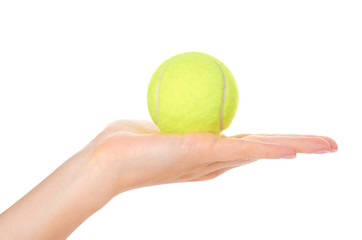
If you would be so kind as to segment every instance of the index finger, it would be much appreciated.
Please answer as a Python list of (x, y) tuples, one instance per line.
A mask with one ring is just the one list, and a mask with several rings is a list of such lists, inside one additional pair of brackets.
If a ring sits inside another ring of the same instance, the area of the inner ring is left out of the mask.
[(256, 140), (247, 139), (229, 138), (220, 138), (215, 144), (215, 145), (210, 153), (213, 156), (212, 159), (216, 159), (220, 161), (231, 161), (239, 159), (240, 161), (246, 160), (244, 161), (263, 159), (295, 158), (296, 154), (296, 150), (292, 147), (285, 145), (274, 143), (269, 143)]

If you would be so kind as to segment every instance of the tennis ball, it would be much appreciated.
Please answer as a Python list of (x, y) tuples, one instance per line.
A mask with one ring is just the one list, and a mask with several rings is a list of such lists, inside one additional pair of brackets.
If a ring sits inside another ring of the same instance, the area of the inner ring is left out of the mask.
[(219, 134), (230, 125), (237, 109), (239, 98), (236, 82), (230, 70), (219, 60), (207, 54), (199, 52), (189, 52), (176, 55), (167, 60), (160, 65), (155, 72), (152, 77), (148, 87), (147, 102), (149, 112), (153, 121), (159, 128), (161, 132), (166, 133), (210, 132)]

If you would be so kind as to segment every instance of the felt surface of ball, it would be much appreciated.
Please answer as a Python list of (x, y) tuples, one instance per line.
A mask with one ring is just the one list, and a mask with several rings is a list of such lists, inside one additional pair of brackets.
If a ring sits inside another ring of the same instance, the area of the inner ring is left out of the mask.
[(155, 72), (152, 77), (148, 87), (147, 101), (149, 112), (153, 121), (159, 128), (161, 132), (166, 133), (210, 132), (219, 134), (230, 125), (237, 109), (239, 98), (237, 85), (233, 76), (229, 69), (219, 60), (207, 54), (199, 52), (188, 52), (176, 55), (167, 60), (160, 65)]

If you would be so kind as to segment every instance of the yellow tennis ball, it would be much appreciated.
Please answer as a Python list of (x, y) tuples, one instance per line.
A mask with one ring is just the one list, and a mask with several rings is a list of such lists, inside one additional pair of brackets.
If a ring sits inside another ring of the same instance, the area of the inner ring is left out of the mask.
[(148, 87), (148, 91), (147, 100), (149, 112), (153, 121), (159, 128), (161, 132), (166, 133), (210, 132), (219, 134), (230, 125), (237, 109), (239, 98), (237, 85), (233, 76), (229, 69), (219, 60), (207, 54), (199, 52), (187, 52), (172, 57), (160, 65), (153, 75)]

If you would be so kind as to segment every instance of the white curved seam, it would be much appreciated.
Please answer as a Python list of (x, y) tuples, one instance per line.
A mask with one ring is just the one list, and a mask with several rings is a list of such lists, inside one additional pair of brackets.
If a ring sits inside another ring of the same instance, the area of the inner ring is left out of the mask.
[(223, 114), (225, 102), (226, 88), (226, 79), (225, 74), (221, 66), (213, 59), (207, 56), (205, 56), (214, 62), (220, 69), (223, 76), (223, 90), (222, 103), (220, 113), (220, 131), (224, 130), (223, 129)]
[(182, 56), (185, 56), (183, 55), (180, 56), (175, 58), (170, 61), (165, 65), (161, 71), (159, 76), (158, 78), (156, 94), (156, 110), (155, 108), (156, 114), (155, 112), (156, 125), (158, 125), (158, 113), (159, 97), (160, 85), (161, 77), (164, 71), (169, 64), (176, 59)]

